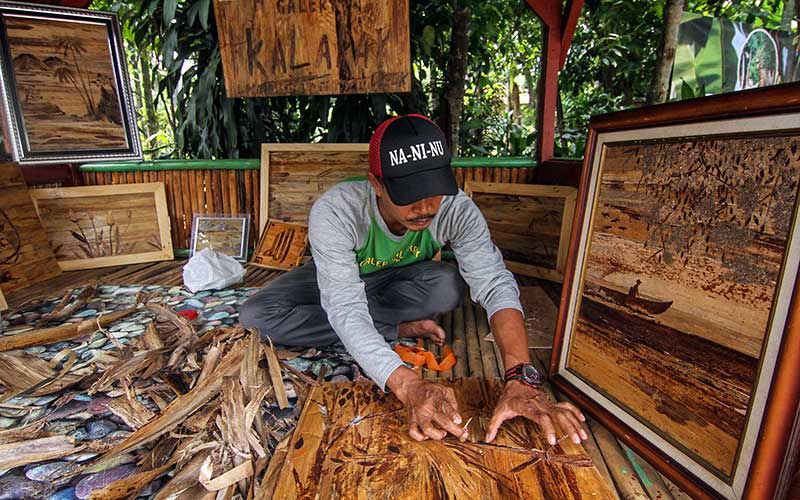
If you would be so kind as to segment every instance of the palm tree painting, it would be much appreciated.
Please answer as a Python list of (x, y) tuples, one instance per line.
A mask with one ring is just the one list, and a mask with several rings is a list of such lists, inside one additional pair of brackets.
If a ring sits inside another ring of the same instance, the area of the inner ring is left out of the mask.
[(60, 151), (89, 150), (103, 150), (129, 147), (129, 143), (114, 60), (110, 51), (108, 23), (104, 22), (80, 22), (5, 14), (4, 20), (15, 83), (16, 99), (30, 151), (43, 153)]

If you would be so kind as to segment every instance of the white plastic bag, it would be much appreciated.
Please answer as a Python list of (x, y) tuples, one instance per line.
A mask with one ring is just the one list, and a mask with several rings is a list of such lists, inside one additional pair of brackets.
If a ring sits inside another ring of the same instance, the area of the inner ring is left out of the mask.
[(184, 285), (192, 292), (214, 289), (223, 289), (229, 286), (242, 281), (246, 272), (243, 266), (233, 258), (210, 248), (205, 248), (194, 255), (183, 268), (183, 277)]

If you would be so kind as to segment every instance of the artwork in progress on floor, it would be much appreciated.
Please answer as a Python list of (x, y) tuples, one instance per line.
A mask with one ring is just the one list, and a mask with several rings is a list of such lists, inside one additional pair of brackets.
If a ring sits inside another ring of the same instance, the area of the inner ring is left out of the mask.
[(3, 56), (4, 87), (10, 116), (6, 117), (15, 159), (23, 163), (44, 163), (111, 158), (141, 159), (138, 135), (132, 109), (127, 75), (118, 23), (115, 14), (93, 11), (4, 4), (0, 8), (2, 31), (0, 38), (10, 61)]
[(454, 390), (469, 436), (463, 443), (452, 435), (441, 441), (416, 442), (408, 436), (405, 409), (396, 398), (369, 382), (329, 383), (313, 388), (289, 446), (289, 452), (278, 477), (274, 498), (381, 498), (404, 499), (451, 498), (571, 500), (585, 498), (612, 499), (612, 494), (583, 448), (564, 438), (552, 448), (532, 422), (518, 418), (505, 423), (495, 441), (489, 444), (483, 442), (486, 427), (502, 387), (501, 381), (470, 378), (448, 382)]
[(800, 181), (800, 114), (770, 115), (687, 125), (669, 125), (618, 130), (612, 118), (600, 123), (611, 131), (598, 133), (589, 172), (585, 177), (586, 207), (579, 207), (582, 225), (575, 256), (576, 275), (566, 284), (569, 306), (563, 320), (564, 348), (556, 354), (557, 374), (603, 408), (646, 437), (668, 456), (726, 498), (741, 498), (754, 456), (772, 379), (786, 325), (795, 283), (798, 251), (796, 237), (797, 192)]
[(164, 188), (161, 182), (123, 185), (36, 189), (30, 192), (51, 246), (62, 269), (67, 270), (81, 269), (173, 259), (173, 254)]
[(308, 227), (304, 225), (286, 223), (274, 220), (270, 220), (256, 248), (250, 263), (256, 266), (282, 270), (289, 270), (300, 265), (307, 247), (308, 237)]
[(7, 293), (56, 276), (62, 272), (48, 244), (47, 236), (40, 222), (23, 177), (16, 163), (0, 162), (0, 288)]
[(250, 223), (250, 214), (229, 216), (217, 215), (194, 214), (191, 251), (192, 255), (206, 248), (211, 248), (242, 262), (247, 260), (247, 247)]

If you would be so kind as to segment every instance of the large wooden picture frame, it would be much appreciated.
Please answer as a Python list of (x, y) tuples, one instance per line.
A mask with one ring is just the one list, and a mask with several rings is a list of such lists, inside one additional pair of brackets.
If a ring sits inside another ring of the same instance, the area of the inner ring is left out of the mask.
[(513, 272), (527, 276), (561, 282), (563, 278), (574, 213), (577, 191), (574, 187), (566, 186), (465, 181), (464, 191), (477, 205), (486, 219), (493, 239), (504, 255), (507, 268)]
[(552, 382), (695, 498), (781, 498), (786, 492), (796, 460), (800, 390), (800, 330), (796, 279), (800, 257), (798, 190), (800, 176), (800, 85), (792, 84), (594, 117), (591, 121), (571, 243), (551, 363)]
[(307, 224), (309, 212), (315, 200), (324, 192), (338, 183), (350, 178), (367, 175), (369, 167), (368, 153), (370, 144), (361, 143), (341, 144), (314, 144), (287, 143), (283, 144), (262, 144), (262, 151), (260, 179), (259, 237), (262, 233), (269, 219)]
[(14, 159), (21, 164), (38, 164), (133, 159), (141, 159), (142, 155), (120, 29), (116, 15), (112, 13), (68, 8), (0, 2), (0, 66), (5, 138), (8, 142)]
[(29, 191), (60, 268), (67, 271), (174, 259), (170, 230), (170, 223), (166, 202), (164, 183), (151, 183), (36, 189)]

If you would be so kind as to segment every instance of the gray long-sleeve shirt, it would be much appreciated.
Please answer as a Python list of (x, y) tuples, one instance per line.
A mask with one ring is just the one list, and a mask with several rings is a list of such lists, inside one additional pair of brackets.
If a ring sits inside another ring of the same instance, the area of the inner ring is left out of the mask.
[[(375, 193), (369, 181), (343, 182), (324, 193), (314, 204), (309, 215), (309, 238), (316, 267), (322, 307), (326, 311), (329, 321), (346, 348), (370, 378), (384, 390), (388, 376), (403, 363), (374, 326), (368, 307), (364, 284), (360, 277), (357, 253), (362, 251), (371, 230), (380, 231), (391, 240), (398, 242), (404, 238), (390, 232), (379, 212)], [(445, 196), (438, 212), (427, 230), (440, 248), (448, 242), (454, 251), (461, 274), (470, 288), (471, 298), (486, 308), (489, 319), (496, 312), (505, 308), (522, 309), (519, 299), (519, 289), (513, 276), (505, 267), (501, 254), (492, 241), (485, 220), (477, 207), (465, 193), (460, 191), (454, 196)]]

